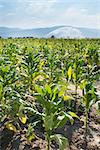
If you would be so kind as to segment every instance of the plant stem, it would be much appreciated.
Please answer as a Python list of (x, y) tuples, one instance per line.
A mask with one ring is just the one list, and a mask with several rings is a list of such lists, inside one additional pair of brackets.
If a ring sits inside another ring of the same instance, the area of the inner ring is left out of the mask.
[(77, 89), (78, 87), (76, 82), (75, 87), (75, 111), (77, 108), (76, 109), (77, 102)]
[(46, 139), (47, 143), (46, 146), (46, 150), (50, 150), (50, 137), (48, 132), (46, 135)]
[(76, 82), (75, 89), (76, 100), (77, 102), (77, 89), (78, 87)]
[(88, 131), (87, 133), (88, 129), (88, 110), (86, 110), (85, 119), (85, 145), (87, 150), (87, 135)]
[(87, 136), (88, 123), (88, 110), (86, 110), (85, 123), (85, 130)]

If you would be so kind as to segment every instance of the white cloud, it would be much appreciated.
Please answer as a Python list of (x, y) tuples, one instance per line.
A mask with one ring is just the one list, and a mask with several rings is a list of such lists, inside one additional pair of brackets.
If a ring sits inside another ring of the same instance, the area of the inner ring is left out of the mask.
[(35, 2), (33, 1), (29, 1), (26, 6), (26, 8), (25, 8), (27, 13), (30, 14), (34, 14), (32, 15), (37, 14), (39, 13), (40, 14), (43, 13), (41, 14), (46, 13), (51, 13), (49, 12), (53, 10), (52, 9), (53, 5), (58, 1), (56, 0), (50, 0), (52, 1), (48, 0), (45, 0), (41, 2), (40, 0), (36, 1)]
[[(76, 26), (92, 28), (99, 28), (100, 30), (100, 22), (99, 24), (100, 18), (100, 13), (92, 14), (90, 14), (88, 9), (82, 8), (78, 8), (74, 6), (72, 7), (70, 7), (66, 9), (62, 10), (62, 12), (53, 8), (52, 9), (52, 5), (53, 7), (56, 1), (49, 1), (48, 3), (44, 3), (42, 4), (38, 2), (34, 3), (36, 4), (34, 6), (33, 3), (30, 3), (29, 7), (27, 7), (27, 13), (34, 15), (32, 16), (37, 15), (37, 17), (31, 21), (30, 20), (31, 24), (32, 27), (33, 23), (37, 28), (38, 26), (41, 27), (45, 26), (62, 25), (67, 25)], [(48, 16), (51, 15), (50, 17)]]
[[(89, 8), (82, 5), (76, 4), (78, 5), (74, 4), (69, 5), (68, 3), (63, 0), (62, 1), (60, 0), (17, 0), (17, 3), (11, 3), (10, 7), (8, 8), (9, 5), (6, 6), (8, 7), (2, 10), (4, 11), (1, 11), (0, 24), (0, 25), (7, 26), (11, 26), (25, 28), (42, 27), (58, 25), (64, 25), (77, 26), (93, 28), (99, 28), (100, 30), (100, 13), (98, 9), (95, 13), (94, 9), (92, 12), (92, 7)], [(0, 3), (0, 8), (3, 7)], [(10, 1), (12, 0), (8, 0), (7, 2)], [(89, 9), (91, 8), (91, 10)]]
[(67, 19), (66, 20), (65, 24), (66, 23), (68, 22), (70, 24), (79, 26), (88, 27), (100, 28), (100, 21), (99, 23), (100, 19), (100, 13), (93, 14), (89, 14), (88, 10), (86, 9), (77, 8), (73, 7), (68, 8), (65, 12), (64, 17), (63, 15), (63, 20)]
[[(100, 29), (100, 13), (93, 14), (89, 14), (89, 13), (88, 9), (83, 8), (81, 9), (82, 8), (72, 7), (67, 8), (69, 9), (63, 10), (62, 14), (60, 11), (59, 13), (59, 11), (55, 13), (53, 17), (47, 18), (46, 17), (42, 19), (41, 17), (38, 22), (38, 18), (37, 17), (34, 21), (34, 25), (35, 24), (38, 26), (45, 26), (60, 25), (67, 25), (81, 27), (96, 28)], [(50, 13), (49, 11), (48, 13)]]

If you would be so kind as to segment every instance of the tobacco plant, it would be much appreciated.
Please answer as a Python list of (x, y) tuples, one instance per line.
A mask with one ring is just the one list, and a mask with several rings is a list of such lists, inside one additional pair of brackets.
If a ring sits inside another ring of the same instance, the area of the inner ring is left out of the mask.
[(79, 118), (78, 117), (78, 116), (72, 112), (67, 112), (69, 113), (64, 112), (63, 107), (64, 109), (64, 100), (63, 102), (62, 98), (59, 98), (58, 93), (59, 89), (58, 86), (45, 84), (45, 86), (40, 86), (36, 85), (35, 88), (35, 89), (37, 93), (35, 93), (35, 96), (38, 103), (42, 106), (43, 110), (41, 113), (43, 122), (43, 124), (45, 131), (45, 137), (47, 142), (46, 149), (49, 150), (50, 148), (50, 144), (52, 139), (58, 139), (58, 141), (62, 141), (60, 143), (60, 149), (63, 150), (65, 147), (67, 143), (66, 142), (65, 138), (60, 135), (54, 134), (55, 129), (60, 128), (64, 126), (65, 123), (66, 125), (66, 121), (70, 120), (72, 124), (73, 122), (73, 117)]
[(84, 96), (82, 98), (82, 104), (84, 105), (85, 111), (85, 118), (84, 123), (86, 131), (86, 135), (87, 133), (89, 121), (89, 116), (90, 110), (93, 104), (97, 102), (98, 98), (97, 97), (96, 90), (92, 83), (84, 80), (82, 83), (83, 86), (81, 87), (84, 88)]

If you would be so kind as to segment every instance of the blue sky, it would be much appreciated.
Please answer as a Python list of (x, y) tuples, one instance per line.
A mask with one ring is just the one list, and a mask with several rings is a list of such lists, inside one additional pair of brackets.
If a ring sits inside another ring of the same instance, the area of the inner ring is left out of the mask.
[(65, 25), (78, 26), (92, 28), (99, 28), (100, 30), (100, 0), (0, 0), (0, 26), (14, 27), (27, 28), (45, 27), (59, 25)]

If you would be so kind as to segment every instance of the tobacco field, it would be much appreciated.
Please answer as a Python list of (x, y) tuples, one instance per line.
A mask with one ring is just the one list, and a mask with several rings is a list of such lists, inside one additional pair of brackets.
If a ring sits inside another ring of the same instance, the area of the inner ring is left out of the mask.
[(7, 39), (2, 39), (1, 37), (0, 42), (0, 149), (3, 150), (100, 150), (100, 39), (52, 39), (54, 38), (46, 39), (23, 38)]

